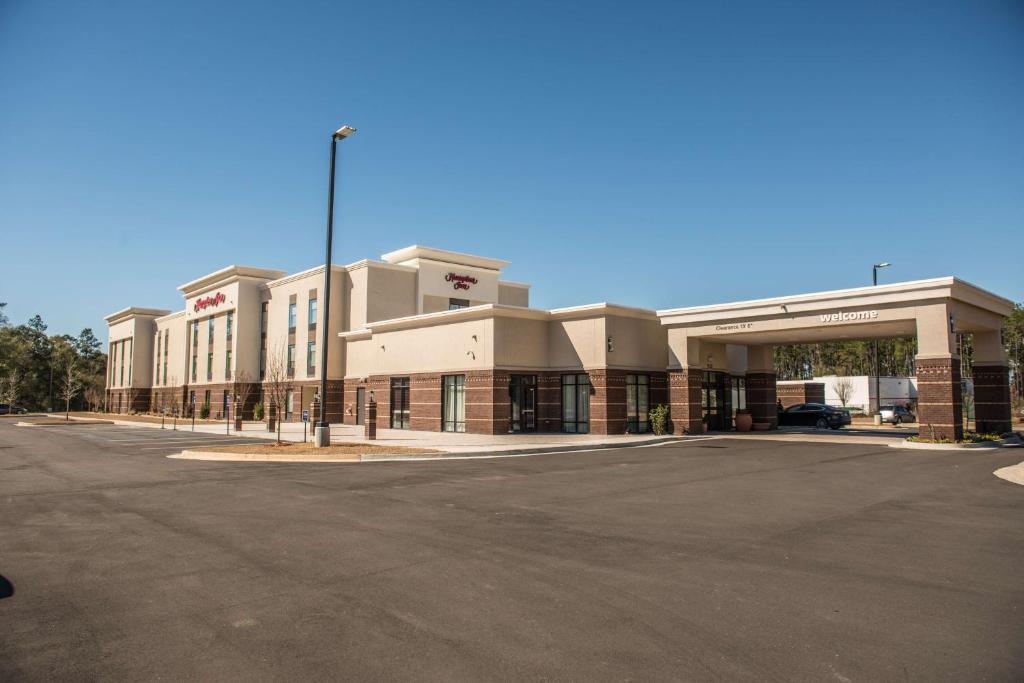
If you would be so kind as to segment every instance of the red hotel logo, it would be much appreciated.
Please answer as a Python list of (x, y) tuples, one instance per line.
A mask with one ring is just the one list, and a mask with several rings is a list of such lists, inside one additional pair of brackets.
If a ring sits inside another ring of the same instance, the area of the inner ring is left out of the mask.
[(212, 306), (216, 306), (223, 302), (227, 299), (223, 293), (218, 292), (214, 295), (203, 298), (197, 299), (194, 304), (194, 311), (198, 312)]
[(457, 290), (468, 290), (471, 284), (477, 284), (478, 280), (474, 277), (466, 275), (459, 275), (455, 273), (449, 272), (444, 279), (448, 282), (453, 282), (453, 288)]

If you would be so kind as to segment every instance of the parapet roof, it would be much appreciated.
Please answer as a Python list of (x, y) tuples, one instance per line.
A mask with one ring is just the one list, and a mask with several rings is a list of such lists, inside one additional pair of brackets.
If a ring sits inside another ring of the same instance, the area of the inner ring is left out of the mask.
[(423, 259), (498, 271), (508, 265), (510, 261), (481, 256), (417, 245), (412, 245), (381, 255), (382, 260), (388, 263), (401, 264), (417, 259)]

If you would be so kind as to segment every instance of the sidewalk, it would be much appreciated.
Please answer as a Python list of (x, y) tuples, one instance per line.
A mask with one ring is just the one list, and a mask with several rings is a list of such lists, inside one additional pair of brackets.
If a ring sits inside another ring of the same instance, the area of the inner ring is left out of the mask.
[[(684, 437), (656, 436), (652, 434), (630, 435), (616, 435), (540, 433), (489, 435), (388, 429), (378, 429), (376, 442), (368, 442), (363, 438), (363, 426), (331, 424), (331, 443), (373, 443), (379, 446), (391, 445), (418, 448), (428, 448), (450, 453), (515, 452), (526, 450), (548, 450), (614, 447), (651, 444)], [(276, 433), (267, 431), (265, 422), (244, 422), (242, 432), (228, 431), (225, 424), (195, 424), (196, 433), (219, 434), (274, 441)], [(281, 423), (281, 441), (303, 442), (303, 423)], [(112, 421), (119, 426), (160, 429), (160, 424), (119, 419), (111, 414)], [(178, 420), (177, 431), (192, 432), (191, 421)], [(312, 425), (308, 426), (305, 439), (312, 441)], [(172, 430), (172, 422), (168, 419), (164, 429)]]

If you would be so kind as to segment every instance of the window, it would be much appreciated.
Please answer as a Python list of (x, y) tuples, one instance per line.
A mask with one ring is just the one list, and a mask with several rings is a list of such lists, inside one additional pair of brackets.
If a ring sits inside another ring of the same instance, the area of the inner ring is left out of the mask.
[(206, 377), (207, 381), (212, 380), (213, 374), (213, 352), (208, 352), (207, 368)]
[(586, 373), (562, 375), (562, 431), (569, 433), (589, 433), (590, 388), (589, 377)]
[(290, 344), (287, 348), (287, 371), (288, 377), (293, 377), (295, 369), (295, 344)]
[(163, 360), (163, 384), (167, 384), (168, 357), (169, 353), (169, 330), (165, 330), (163, 350), (164, 351)]
[(649, 377), (645, 375), (626, 374), (627, 403), (626, 428), (628, 433), (644, 433), (648, 431), (649, 393)]
[(125, 345), (124, 341), (120, 341), (120, 367), (119, 384), (122, 385), (124, 384), (124, 355)]
[(390, 426), (394, 429), (408, 429), (410, 425), (409, 396), (409, 377), (391, 378), (390, 389), (390, 399), (391, 417)]
[(230, 310), (226, 315), (226, 336), (229, 340), (233, 335), (233, 324), (234, 312)]
[(296, 303), (289, 303), (288, 312), (288, 327), (289, 331), (294, 331), (296, 327)]
[(267, 338), (268, 306), (268, 302), (261, 303), (261, 318), (260, 322), (261, 336), (259, 362), (259, 376), (261, 380), (265, 378), (266, 370)]
[(232, 350), (228, 348), (225, 354), (225, 379), (231, 379), (232, 375)]
[(156, 336), (156, 352), (155, 375), (154, 383), (159, 385), (160, 381), (160, 369), (161, 347), (161, 342), (162, 342), (160, 333), (158, 332)]
[(285, 397), (285, 419), (289, 420), (293, 419), (294, 409), (294, 392), (291, 390), (287, 390)]
[(214, 318), (211, 316), (208, 320), (208, 342), (212, 344), (213, 340), (214, 330)]
[(447, 375), (443, 377), (442, 388), (442, 430), (448, 432), (465, 432), (465, 375)]
[(192, 342), (193, 344), (193, 348), (197, 347), (198, 343), (198, 321), (193, 321), (193, 338)]
[(129, 338), (129, 348), (128, 371), (128, 382), (130, 386), (132, 379), (132, 371), (133, 349), (133, 338)]
[(511, 375), (509, 387), (511, 423), (510, 427), (512, 432), (535, 431), (536, 427), (535, 413), (536, 409), (536, 395), (537, 383), (535, 375)]
[(192, 360), (191, 375), (191, 379), (194, 383), (197, 379), (197, 355), (193, 353)]
[(449, 298), (448, 310), (456, 310), (469, 307), (470, 305), (469, 300), (463, 299), (453, 298)]
[(316, 343), (310, 340), (307, 344), (307, 359), (306, 367), (308, 376), (315, 373), (316, 359)]
[(312, 327), (317, 324), (317, 298), (311, 298), (308, 302), (308, 326)]

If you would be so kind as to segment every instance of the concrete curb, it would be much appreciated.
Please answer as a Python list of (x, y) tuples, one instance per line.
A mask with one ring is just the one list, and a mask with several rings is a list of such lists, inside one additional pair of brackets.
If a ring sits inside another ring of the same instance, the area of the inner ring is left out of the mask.
[(417, 454), (396, 453), (392, 454), (366, 454), (341, 456), (333, 458), (295, 456), (287, 457), (250, 453), (230, 453), (213, 451), (185, 450), (167, 457), (177, 459), (189, 459), (211, 461), (244, 462), (310, 463), (338, 463), (428, 461), (460, 459), (489, 459), (507, 457), (521, 457), (530, 455), (581, 452), (587, 451), (642, 447), (680, 441), (694, 441), (710, 439), (715, 437), (696, 436), (694, 437), (667, 437), (660, 439), (653, 439), (635, 443), (600, 443), (588, 445), (557, 446), (491, 451), (455, 452), (451, 451)]
[(905, 440), (889, 444), (889, 448), (898, 448), (916, 450), (949, 451), (976, 450), (980, 449), (987, 450), (1011, 447), (1021, 447), (1021, 441), (1019, 437), (1012, 437), (996, 441), (969, 443), (929, 443), (911, 442)]
[(1015, 465), (1001, 468), (993, 472), (995, 476), (1011, 483), (1024, 486), (1024, 461)]
[(449, 451), (427, 454), (368, 454), (360, 456), (363, 462), (407, 460), (433, 460), (467, 458), (490, 458), (520, 456), (548, 453), (559, 453), (641, 447), (679, 441), (703, 440), (714, 437), (697, 436), (691, 437), (674, 437), (657, 438), (634, 443), (603, 443), (525, 448), (485, 451)]
[(62, 422), (58, 424), (52, 423), (17, 422), (14, 426), (25, 427), (54, 427), (77, 426), (102, 425), (110, 425), (115, 423), (111, 421), (93, 421), (89, 422), (73, 419), (70, 421)]

